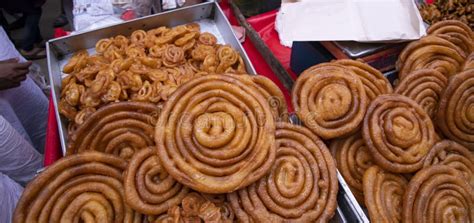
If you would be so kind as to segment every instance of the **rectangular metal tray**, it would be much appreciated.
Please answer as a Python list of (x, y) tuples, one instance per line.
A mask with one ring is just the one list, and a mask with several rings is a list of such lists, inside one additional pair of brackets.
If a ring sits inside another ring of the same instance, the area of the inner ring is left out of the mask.
[[(56, 109), (60, 98), (61, 80), (63, 75), (62, 68), (67, 62), (74, 52), (86, 49), (90, 52), (94, 51), (95, 45), (98, 40), (118, 35), (129, 35), (134, 31), (140, 29), (147, 30), (163, 26), (171, 27), (192, 22), (197, 22), (204, 21), (206, 30), (212, 33), (218, 37), (219, 43), (229, 44), (240, 53), (246, 64), (248, 73), (252, 74), (256, 73), (249, 59), (242, 46), (234, 34), (232, 28), (218, 4), (214, 2), (207, 2), (196, 5), (182, 8), (153, 15), (92, 31), (80, 33), (66, 37), (50, 40), (47, 44), (47, 55), (49, 71), (49, 76), (52, 87), (52, 98)], [(63, 153), (65, 153), (67, 142), (67, 138), (66, 129), (67, 131), (66, 119), (60, 116), (57, 108), (55, 111), (58, 122), (60, 139)]]
[[(71, 57), (74, 52), (86, 49), (90, 52), (94, 52), (95, 45), (98, 40), (118, 35), (129, 35), (134, 31), (140, 29), (147, 30), (163, 26), (167, 26), (171, 27), (192, 22), (196, 22), (205, 21), (209, 24), (208, 20), (212, 21), (206, 30), (216, 35), (220, 43), (229, 44), (240, 53), (246, 64), (246, 67), (249, 74), (257, 74), (249, 59), (245, 51), (233, 32), (230, 24), (226, 18), (222, 10), (216, 2), (207, 2), (170, 11), (164, 12), (92, 31), (80, 33), (73, 35), (48, 41), (47, 46), (47, 55), (49, 71), (49, 76), (52, 87), (52, 99), (54, 103), (56, 117), (58, 121), (60, 139), (63, 155), (66, 151), (67, 139), (67, 120), (60, 115), (57, 106), (60, 99), (61, 83), (63, 74), (61, 69)], [(339, 187), (337, 211), (331, 222), (368, 222), (367, 218), (353, 196), (344, 180), (338, 172)]]

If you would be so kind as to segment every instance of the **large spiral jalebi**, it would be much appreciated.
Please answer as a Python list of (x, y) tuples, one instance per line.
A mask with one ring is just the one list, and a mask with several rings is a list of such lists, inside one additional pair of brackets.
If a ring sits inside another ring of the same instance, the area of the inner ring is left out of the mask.
[(127, 162), (112, 155), (91, 151), (84, 153), (66, 157), (58, 161), (36, 177), (33, 181), (29, 183), (17, 204), (13, 219), (14, 223), (45, 222), (75, 222), (79, 221), (88, 222), (133, 222), (138, 223), (142, 222), (142, 215), (135, 212), (124, 203), (124, 192), (122, 172), (127, 166)]
[(229, 199), (237, 217), (242, 222), (327, 222), (334, 214), (337, 203), (336, 198), (338, 187), (335, 163), (324, 143), (308, 129), (290, 124), (279, 122), (277, 126), (276, 136), (277, 152), (275, 164), (268, 175), (248, 187), (227, 195)]
[(69, 140), (67, 154), (69, 155), (91, 150), (113, 154), (129, 160), (134, 152), (156, 144), (153, 139), (155, 126), (160, 110), (157, 106), (151, 103), (133, 102), (119, 102), (105, 106), (94, 113), (76, 130)]
[(162, 164), (170, 175), (183, 184), (197, 191), (207, 193), (224, 193), (231, 192), (244, 187), (254, 182), (266, 174), (273, 164), (275, 157), (275, 124), (273, 114), (265, 96), (259, 91), (255, 85), (249, 85), (234, 75), (208, 75), (188, 82), (176, 90), (164, 107), (157, 124), (155, 139), (158, 149), (158, 154)]
[(404, 96), (392, 94), (378, 96), (369, 106), (363, 125), (363, 136), (376, 164), (382, 167), (386, 170), (397, 173), (412, 173), (422, 168), (424, 158), (434, 144), (437, 138), (432, 121), (424, 110), (414, 101)]

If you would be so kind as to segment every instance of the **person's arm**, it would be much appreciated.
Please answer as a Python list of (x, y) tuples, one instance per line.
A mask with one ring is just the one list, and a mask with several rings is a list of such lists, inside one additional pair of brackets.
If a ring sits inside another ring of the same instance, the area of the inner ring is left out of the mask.
[(5, 61), (0, 61), (0, 90), (3, 90), (20, 86), (21, 82), (25, 80), (27, 75), (29, 71), (29, 67), (30, 67), (32, 63), (30, 62), (25, 62), (21, 63), (15, 58), (11, 58), (13, 59), (3, 60)]

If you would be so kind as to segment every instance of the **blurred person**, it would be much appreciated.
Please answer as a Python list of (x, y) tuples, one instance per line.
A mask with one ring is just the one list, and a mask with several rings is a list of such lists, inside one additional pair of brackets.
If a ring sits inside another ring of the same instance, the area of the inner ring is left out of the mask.
[(0, 222), (11, 222), (12, 216), (17, 202), (23, 190), (23, 188), (35, 175), (38, 170), (42, 168), (44, 144), (45, 142), (48, 101), (46, 97), (35, 83), (27, 76), (30, 67), (32, 63), (25, 60), (15, 48), (2, 27), (0, 27), (0, 71)]
[(22, 13), (24, 20), (24, 32), (22, 40), (20, 42), (20, 51), (21, 55), (30, 60), (40, 59), (46, 57), (46, 52), (43, 45), (43, 41), (40, 30), (39, 25), (40, 20), (42, 13), (42, 6), (45, 2), (45, 0), (9, 0), (7, 1), (0, 1), (0, 8), (4, 9), (10, 13)]
[(72, 0), (60, 0), (61, 14), (55, 18), (55, 19), (53, 23), (53, 27), (56, 28), (63, 27), (67, 25), (69, 23), (66, 14), (65, 9), (66, 5), (68, 5), (72, 6)]

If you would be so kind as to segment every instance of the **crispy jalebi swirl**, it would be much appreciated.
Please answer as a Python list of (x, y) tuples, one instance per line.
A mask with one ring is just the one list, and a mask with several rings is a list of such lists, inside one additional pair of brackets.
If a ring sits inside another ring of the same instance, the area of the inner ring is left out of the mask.
[(87, 63), (87, 60), (88, 52), (84, 50), (85, 51), (80, 51), (74, 54), (67, 64), (63, 67), (63, 72), (68, 74), (73, 72), (74, 71), (78, 71), (84, 67)]
[(443, 94), (440, 101), (437, 116), (436, 123), (445, 136), (467, 147), (472, 151), (474, 151), (474, 69), (469, 69), (456, 75), (450, 79), (448, 85)]
[(200, 25), (196, 23), (187, 23), (189, 24), (185, 24), (184, 26), (187, 31), (192, 32), (200, 32)]
[(196, 32), (191, 32), (184, 35), (184, 36), (176, 40), (174, 43), (176, 46), (180, 46), (181, 47), (185, 45), (190, 42), (195, 41), (195, 37), (196, 38), (200, 35)]
[(185, 61), (185, 55), (183, 49), (179, 47), (177, 47), (173, 45), (168, 45), (163, 53), (163, 65), (167, 67), (175, 67), (184, 63)]
[(214, 47), (205, 45), (197, 45), (191, 52), (192, 58), (199, 61), (203, 61), (208, 55), (214, 55), (216, 54), (216, 50)]
[(446, 21), (441, 21), (434, 24), (429, 27), (426, 34), (446, 34), (440, 37), (446, 36), (445, 39), (460, 47), (464, 51), (467, 56), (474, 50), (474, 34), (469, 26), (457, 20), (444, 20)]
[(114, 41), (112, 39), (106, 38), (107, 39), (102, 39), (97, 42), (95, 48), (97, 53), (101, 54), (106, 52), (111, 45), (112, 45)]
[(358, 130), (366, 112), (368, 102), (363, 83), (352, 70), (344, 66), (332, 63), (324, 63), (312, 67), (304, 71), (298, 78), (292, 91), (292, 102), (297, 114), (304, 124), (319, 136), (325, 139), (330, 139), (350, 134)]
[(336, 174), (336, 166), (330, 153), (322, 141), (307, 128), (286, 123), (277, 123), (276, 138), (277, 149), (275, 162), (269, 174), (247, 187), (228, 195), (233, 209), (240, 222), (328, 222), (335, 213), (337, 202), (338, 181)]
[(395, 89), (395, 93), (403, 95), (408, 97), (412, 99), (420, 105), (428, 114), (430, 118), (434, 119), (438, 108), (438, 105), (442, 95), (442, 93), (445, 89), (448, 83), (448, 79), (444, 75), (437, 71), (433, 69), (420, 69), (406, 75), (406, 77), (397, 85)]
[(466, 60), (463, 67), (463, 71), (466, 70), (470, 69), (474, 69), (474, 52), (470, 54)]
[(391, 84), (388, 80), (381, 72), (367, 64), (363, 62), (356, 60), (343, 59), (335, 61), (335, 63), (343, 65), (353, 70), (353, 71), (361, 80), (364, 86), (365, 91), (367, 96), (370, 101), (379, 95), (384, 94), (392, 93), (393, 91)]
[(149, 51), (149, 56), (157, 58), (162, 58), (165, 51), (168, 45), (164, 44), (166, 45), (156, 45), (150, 48)]
[(467, 55), (458, 47), (449, 41), (442, 38), (436, 35), (429, 35), (411, 43), (402, 51), (397, 62), (397, 66), (399, 73), (399, 78), (402, 80), (410, 73), (416, 70), (425, 68), (434, 69), (440, 72), (448, 78), (454, 75), (460, 71)]
[(140, 90), (143, 84), (143, 80), (141, 79), (140, 75), (135, 74), (129, 71), (123, 71), (118, 75), (117, 80), (117, 82), (121, 84), (121, 88), (124, 89), (130, 89), (135, 92), (136, 92)]
[(109, 223), (118, 222), (130, 222), (141, 223), (143, 219), (142, 215), (135, 212), (124, 203), (124, 190), (122, 172), (127, 166), (127, 161), (111, 155), (95, 152), (88, 152), (82, 154), (72, 155), (61, 159), (50, 166), (29, 183), (18, 202), (13, 218), (13, 223), (42, 222), (105, 222)]
[(222, 73), (226, 71), (227, 69), (233, 65), (238, 62), (239, 56), (239, 55), (234, 49), (229, 46), (225, 45), (226, 46), (221, 46), (217, 51), (217, 56), (219, 60), (219, 64), (216, 69), (217, 74), (218, 73)]
[(474, 188), (470, 185), (461, 172), (452, 167), (444, 165), (434, 165), (421, 170), (410, 180), (403, 199), (402, 217), (401, 221), (407, 223), (430, 222), (474, 222)]
[(422, 168), (423, 161), (432, 146), (433, 146), (437, 139), (433, 124), (427, 113), (414, 101), (404, 96), (396, 94), (388, 94), (379, 96), (374, 100), (370, 104), (364, 119), (363, 128), (363, 137), (370, 152), (373, 157), (376, 164), (388, 171), (396, 173), (412, 173), (417, 171)]
[(206, 222), (227, 223), (231, 223), (235, 221), (235, 217), (232, 209), (229, 204), (226, 200), (225, 196), (221, 196), (218, 200), (212, 198), (205, 194), (200, 194), (193, 192), (186, 195), (179, 206), (174, 206), (168, 209), (167, 213), (158, 217), (153, 222), (157, 223), (180, 222)]
[(144, 44), (145, 40), (146, 40), (147, 34), (144, 30), (137, 30), (133, 32), (130, 37), (131, 41), (133, 44), (140, 45)]
[(401, 211), (403, 198), (408, 182), (403, 176), (385, 171), (377, 166), (372, 166), (364, 172), (363, 180), (363, 184), (365, 203), (369, 213), (370, 220), (373, 222), (377, 222), (396, 223), (401, 222), (402, 215)]
[(96, 113), (96, 109), (91, 107), (87, 107), (79, 111), (75, 117), (74, 121), (78, 126), (83, 124), (95, 111)]
[(344, 138), (338, 138), (331, 142), (330, 149), (333, 156), (336, 160), (337, 167), (340, 172), (344, 178), (355, 197), (359, 203), (364, 204), (364, 200), (363, 187), (362, 182), (364, 173), (367, 169), (373, 165), (373, 159), (360, 133), (355, 134)]
[(119, 101), (121, 93), (122, 93), (122, 89), (121, 85), (117, 82), (116, 81), (112, 81), (109, 85), (107, 90), (106, 92), (101, 98), (102, 101), (107, 103), (108, 102), (115, 102)]
[(77, 110), (74, 106), (70, 105), (63, 97), (58, 103), (58, 109), (59, 113), (65, 117), (70, 120), (74, 120), (77, 114)]
[(474, 186), (474, 154), (467, 149), (463, 146), (453, 141), (448, 140), (444, 140), (437, 143), (433, 146), (428, 154), (425, 159), (423, 167), (425, 168), (429, 166), (440, 164), (450, 166), (455, 168), (462, 172), (473, 188)]
[(159, 157), (168, 173), (181, 183), (198, 191), (208, 193), (224, 193), (231, 192), (244, 187), (256, 181), (267, 173), (274, 161), (275, 156), (274, 137), (275, 125), (271, 109), (266, 99), (255, 86), (248, 85), (235, 76), (221, 75), (207, 75), (190, 81), (179, 87), (168, 100), (161, 114), (156, 128), (155, 139), (157, 143)]
[(259, 91), (263, 94), (271, 108), (275, 121), (288, 122), (289, 117), (286, 101), (284, 96), (282, 92), (278, 86), (274, 82), (269, 79), (259, 75), (245, 75), (243, 76), (239, 76), (238, 78), (244, 81), (248, 81), (250, 85), (251, 84), (256, 84)]
[(63, 85), (63, 90), (62, 88), (61, 97), (71, 106), (75, 106), (79, 104), (81, 95), (85, 92), (85, 87), (81, 85), (76, 84), (75, 79), (74, 77), (70, 82), (65, 85)]
[(130, 159), (134, 152), (150, 146), (154, 146), (153, 135), (156, 119), (159, 114), (159, 108), (155, 105), (150, 103), (134, 102), (118, 102), (102, 107), (94, 113), (79, 127), (75, 133), (69, 140), (67, 155), (93, 150), (116, 155), (126, 159)]
[(213, 34), (206, 32), (200, 34), (198, 40), (200, 44), (211, 46), (215, 46), (217, 43), (217, 39)]
[(127, 168), (124, 181), (125, 193), (125, 201), (131, 208), (141, 213), (149, 215), (158, 215), (167, 212), (170, 207), (180, 204), (183, 199), (190, 190), (176, 181), (167, 173), (161, 165), (159, 160), (152, 148), (146, 148), (135, 153), (131, 159)]

